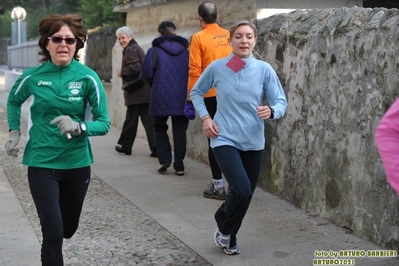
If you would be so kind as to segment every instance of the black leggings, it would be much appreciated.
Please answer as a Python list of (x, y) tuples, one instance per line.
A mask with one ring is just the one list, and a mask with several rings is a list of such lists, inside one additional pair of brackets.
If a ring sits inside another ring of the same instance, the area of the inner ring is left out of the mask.
[(89, 166), (81, 168), (64, 170), (57, 170), (44, 168), (28, 167), (28, 177), (30, 189), (38, 214), (40, 220), (43, 238), (41, 253), (42, 266), (63, 266), (62, 248), (63, 238), (71, 238), (77, 229), (84, 199), (89, 185), (91, 171)]
[[(222, 178), (222, 172), (214, 155), (213, 150), (210, 146), (210, 140), (208, 137), (208, 159), (212, 174), (212, 178), (216, 180), (221, 180)], [(217, 104), (216, 97), (211, 97), (209, 98), (204, 98), (204, 102), (206, 106), (208, 112), (212, 119), (213, 119), (216, 113), (217, 109)]]

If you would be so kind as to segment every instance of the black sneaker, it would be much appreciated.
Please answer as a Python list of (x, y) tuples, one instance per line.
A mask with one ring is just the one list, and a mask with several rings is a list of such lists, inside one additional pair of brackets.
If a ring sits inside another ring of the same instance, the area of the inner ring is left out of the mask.
[(208, 184), (208, 188), (203, 192), (204, 197), (214, 199), (221, 200), (225, 200), (226, 198), (226, 193), (224, 187), (219, 189), (215, 189), (213, 183), (209, 183), (211, 184)]
[(158, 173), (165, 173), (170, 166), (170, 164), (161, 164), (158, 169)]
[(175, 174), (178, 176), (184, 176), (184, 171), (175, 171)]
[(119, 144), (115, 146), (115, 150), (120, 153), (125, 153), (127, 155), (131, 155), (132, 151), (133, 150), (124, 148)]

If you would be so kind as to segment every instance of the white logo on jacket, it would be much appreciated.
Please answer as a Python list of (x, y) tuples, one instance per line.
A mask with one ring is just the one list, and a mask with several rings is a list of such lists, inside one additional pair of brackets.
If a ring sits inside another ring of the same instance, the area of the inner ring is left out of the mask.
[(68, 87), (68, 89), (81, 89), (82, 87), (82, 82), (69, 82)]
[(38, 86), (45, 85), (52, 85), (52, 82), (50, 81), (45, 81), (41, 80), (38, 82)]
[(68, 100), (72, 102), (73, 101), (81, 101), (82, 99), (82, 97), (74, 97), (70, 96), (72, 97), (68, 97)]

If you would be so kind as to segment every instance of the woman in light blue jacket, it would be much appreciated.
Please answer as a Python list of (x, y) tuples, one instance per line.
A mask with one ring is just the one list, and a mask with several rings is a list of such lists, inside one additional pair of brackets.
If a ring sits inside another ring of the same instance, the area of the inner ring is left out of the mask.
[[(214, 236), (214, 242), (219, 248), (223, 248), (225, 253), (229, 255), (235, 255), (241, 253), (237, 244), (236, 236), (248, 208), (259, 178), (265, 142), (264, 129), (266, 119), (278, 119), (284, 116), (287, 106), (287, 100), (277, 75), (273, 69), (268, 63), (255, 59), (252, 54), (257, 38), (257, 31), (254, 25), (246, 21), (241, 21), (233, 26), (230, 30), (230, 44), (233, 49), (232, 54), (227, 57), (213, 62), (206, 68), (190, 93), (191, 99), (203, 123), (203, 131), (207, 138), (211, 138), (211, 147), (229, 185), (227, 198), (215, 214), (217, 226)], [(215, 87), (218, 106), (214, 119), (210, 117), (204, 103), (203, 96), (210, 87)], [(265, 95), (271, 106), (262, 106)]]

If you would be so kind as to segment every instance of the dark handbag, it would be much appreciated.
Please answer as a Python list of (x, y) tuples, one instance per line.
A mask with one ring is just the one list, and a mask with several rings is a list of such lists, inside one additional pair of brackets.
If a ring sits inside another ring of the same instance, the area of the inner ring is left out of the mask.
[(129, 92), (129, 93), (139, 89), (145, 84), (145, 81), (141, 71), (140, 72), (138, 75), (130, 77), (123, 77), (123, 85), (122, 87), (124, 91)]
[[(145, 84), (145, 80), (141, 70), (140, 73), (138, 75), (134, 76), (128, 76), (122, 77), (123, 86), (122, 84), (122, 86), (123, 90), (129, 93), (130, 93), (139, 89)], [(137, 54), (138, 58), (139, 56), (136, 47), (132, 46)], [(140, 61), (140, 65), (142, 64)]]

